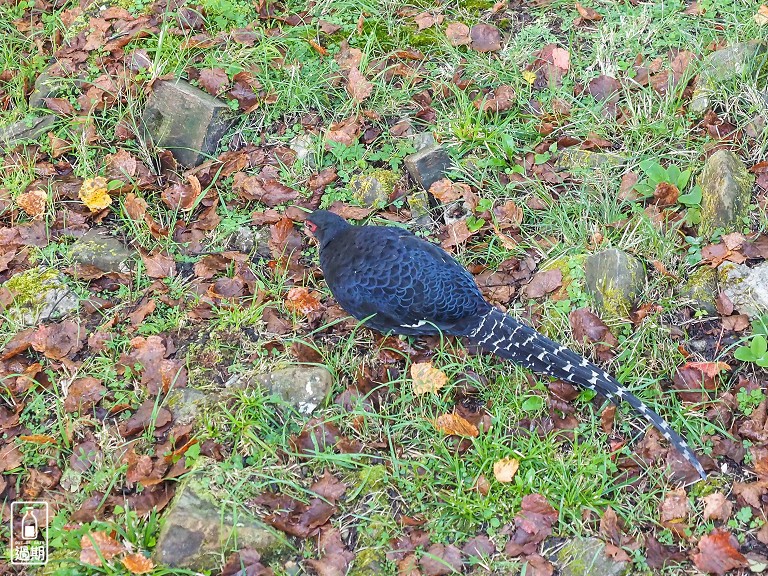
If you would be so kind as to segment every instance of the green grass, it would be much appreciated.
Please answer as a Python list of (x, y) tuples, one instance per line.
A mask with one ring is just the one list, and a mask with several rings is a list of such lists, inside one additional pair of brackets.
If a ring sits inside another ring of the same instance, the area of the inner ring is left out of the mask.
[[(702, 59), (713, 42), (765, 39), (766, 31), (753, 22), (754, 4), (738, 1), (699, 1), (708, 10), (702, 18), (683, 15), (686, 3), (590, 3), (604, 18), (598, 23), (577, 28), (572, 2), (557, 0), (543, 9), (527, 5), (494, 21), (504, 32), (503, 51), (489, 55), (450, 45), (440, 27), (418, 31), (410, 16), (397, 17), (398, 2), (288, 2), (283, 15), (307, 11), (306, 23), (295, 26), (259, 19), (253, 4), (237, 0), (206, 0), (200, 4), (211, 36), (252, 25), (257, 37), (252, 47), (231, 40), (211, 47), (191, 46), (195, 32), (177, 33), (174, 15), (167, 13), (157, 32), (131, 42), (124, 50), (144, 49), (152, 62), (149, 69), (127, 73), (133, 86), (114, 104), (82, 116), (96, 129), (97, 139), (86, 138), (81, 123), (60, 118), (50, 132), (73, 145), (67, 156), (75, 177), (88, 178), (105, 173), (104, 158), (123, 147), (153, 167), (154, 152), (145, 140), (116, 141), (115, 130), (120, 122), (137, 127), (150, 82), (166, 76), (185, 76), (193, 69), (223, 67), (229, 75), (250, 71), (271, 98), (250, 115), (239, 114), (220, 151), (237, 142), (287, 146), (299, 135), (308, 139), (314, 160), (278, 167), (282, 181), (308, 196), (307, 178), (323, 168), (336, 167), (340, 179), (326, 190), (322, 206), (354, 198), (347, 185), (356, 175), (380, 168), (402, 171), (402, 159), (413, 150), (409, 140), (392, 137), (389, 126), (419, 110), (412, 97), (432, 87), (435, 123), (413, 120), (417, 130), (429, 130), (451, 150), (455, 178), (474, 186), (484, 201), (499, 204), (512, 200), (525, 211), (518, 246), (510, 250), (493, 238), (469, 243), (457, 252), (462, 263), (496, 266), (510, 258), (539, 254), (538, 269), (564, 265), (575, 273), (565, 302), (513, 300), (512, 312), (538, 311), (546, 334), (590, 356), (591, 349), (573, 341), (568, 312), (591, 302), (580, 269), (600, 233), (603, 247), (618, 247), (647, 261), (658, 260), (677, 277), (687, 276), (686, 243), (677, 227), (661, 229), (648, 220), (643, 204), (619, 200), (620, 175), (648, 158), (698, 172), (711, 139), (686, 107), (685, 80), (663, 95), (629, 81), (636, 55), (670, 69), (670, 51), (689, 50)], [(226, 459), (210, 468), (210, 484), (233, 509), (248, 513), (250, 499), (267, 489), (279, 489), (306, 501), (311, 479), (330, 469), (351, 486), (333, 525), (357, 531), (362, 548), (378, 559), (404, 530), (398, 515), (423, 516), (433, 541), (460, 544), (484, 531), (503, 547), (505, 530), (526, 494), (541, 493), (559, 510), (557, 536), (598, 535), (598, 518), (608, 506), (615, 510), (633, 537), (657, 528), (659, 503), (670, 488), (661, 470), (645, 470), (641, 490), (618, 483), (608, 437), (600, 428), (600, 401), (581, 397), (575, 403), (578, 424), (571, 440), (563, 431), (539, 435), (525, 426), (547, 416), (545, 378), (531, 388), (525, 371), (487, 356), (464, 357), (447, 341), (438, 346), (433, 361), (452, 382), (438, 393), (414, 397), (409, 376), (410, 360), (403, 355), (392, 378), (374, 391), (384, 400), (376, 410), (360, 399), (349, 413), (330, 401), (316, 413), (371, 449), (364, 454), (343, 454), (330, 450), (309, 455), (295, 454), (288, 440), (303, 429), (304, 417), (251, 389), (230, 392), (221, 386), (231, 375), (251, 376), (296, 362), (288, 352), (269, 351), (262, 313), (270, 305), (294, 326), (283, 339), (287, 351), (294, 340), (314, 347), (335, 378), (331, 399), (356, 381), (361, 367), (376, 368), (382, 361), (375, 337), (365, 329), (337, 333), (336, 327), (312, 325), (285, 309), (284, 298), (293, 281), (255, 259), (250, 263), (259, 295), (238, 304), (218, 303), (204, 322), (191, 312), (205, 300), (188, 272), (162, 283), (167, 299), (135, 331), (125, 318), (154, 284), (141, 263), (119, 289), (99, 294), (117, 305), (102, 313), (101, 323), (120, 313), (122, 321), (110, 330), (115, 337), (101, 352), (84, 351), (75, 375), (39, 355), (53, 385), (25, 392), (19, 422), (33, 433), (54, 435), (57, 444), (19, 443), (25, 466), (11, 472), (22, 485), (29, 470), (55, 463), (79, 489), (57, 512), (51, 529), (54, 554), (71, 559), (59, 573), (121, 573), (121, 567), (90, 569), (75, 561), (83, 533), (109, 529), (144, 552), (154, 548), (162, 515), (141, 519), (127, 509), (69, 531), (66, 520), (90, 496), (123, 488), (127, 467), (117, 456), (125, 444), (111, 421), (63, 410), (64, 388), (72, 377), (95, 376), (109, 390), (100, 407), (139, 406), (146, 397), (135, 376), (116, 369), (133, 336), (168, 335), (175, 341), (189, 371), (189, 385), (217, 397), (202, 410), (195, 437), (222, 443)], [(680, 323), (676, 282), (651, 271), (640, 301), (663, 307), (637, 327), (622, 317), (603, 317), (619, 340), (618, 355), (605, 367), (685, 435), (700, 453), (712, 451), (704, 434), (724, 433), (704, 416), (709, 406), (683, 406), (664, 386), (684, 360), (669, 328)], [(24, 91), (45, 67), (55, 38), (73, 39), (87, 23), (90, 11), (67, 30), (61, 14), (77, 4), (70, 1), (43, 17), (34, 33), (20, 33), (13, 20), (30, 18), (29, 3), (0, 6), (0, 69), (12, 73), (0, 82), (4, 103), (0, 125), (30, 117)], [(562, 151), (546, 143), (565, 136), (583, 140), (593, 133), (610, 140), (627, 165), (618, 169), (572, 169), (561, 186), (543, 182), (525, 162), (534, 153), (538, 168)], [(464, 450), (436, 430), (431, 421), (452, 409), (463, 378), (478, 388), (494, 424)], [(713, 101), (722, 117), (744, 130), (764, 108), (765, 73), (759, 65), (719, 89)], [(103, 223), (138, 249), (168, 251), (187, 272), (200, 258), (172, 236), (156, 239), (144, 221), (132, 221), (118, 198)], [(228, 177), (204, 186), (216, 194), (221, 224), (203, 239), (206, 254), (228, 250), (231, 236), (264, 206), (235, 200)], [(17, 199), (37, 177), (36, 166), (51, 150), (46, 135), (37, 144), (1, 160), (2, 187)], [(550, 42), (569, 49), (570, 69), (560, 86), (536, 91), (522, 75), (538, 50)], [(362, 52), (361, 70), (374, 87), (362, 105), (349, 99), (335, 59), (343, 41)], [(370, 143), (346, 147), (327, 144), (326, 126), (358, 114), (382, 132)], [(574, 91), (602, 73), (620, 78), (620, 120), (603, 115), (603, 103)], [(189, 226), (197, 215), (167, 208), (156, 189), (136, 191), (162, 227)], [(516, 95), (512, 110), (499, 114), (479, 112), (474, 104), (483, 90), (512, 85)], [(61, 268), (71, 264), (69, 237), (63, 235), (43, 249), (30, 248), (32, 263)], [(69, 461), (78, 442), (91, 435), (103, 454), (97, 466), (76, 476)], [(444, 7), (446, 22), (482, 23), (493, 3), (463, 2)], [(636, 439), (647, 426), (624, 406), (616, 413), (616, 431), (626, 439)], [(408, 62), (418, 79), (390, 75), (398, 50), (419, 49), (425, 59)], [(493, 463), (508, 456), (520, 460), (520, 469), (511, 483), (493, 482)], [(545, 138), (538, 130), (558, 99), (570, 105), (570, 114), (552, 119), (554, 131)], [(746, 163), (762, 161), (768, 148), (765, 130), (742, 153)], [(56, 200), (56, 189), (43, 178), (40, 183), (54, 205), (46, 216), (48, 225), (74, 200)], [(102, 50), (93, 52), (81, 74), (90, 82), (105, 73)], [(22, 326), (7, 322), (0, 324), (0, 342), (7, 342)], [(120, 0), (134, 14), (149, 13), (148, 1)], [(711, 531), (696, 508), (692, 530), (699, 535)], [(318, 31), (318, 17), (342, 27), (331, 36)], [(73, 82), (59, 94), (77, 107), (78, 86)], [(768, 216), (755, 210), (752, 229), (768, 230)], [(298, 542), (297, 559), (314, 555), (313, 542)], [(485, 497), (473, 488), (482, 474), (492, 482)], [(81, 298), (90, 294), (87, 282), (68, 280)], [(141, 450), (152, 450), (151, 428), (137, 440)], [(545, 201), (546, 210), (532, 210), (525, 203), (530, 197)], [(329, 296), (324, 282), (309, 278), (307, 286)], [(754, 529), (743, 512), (732, 529)], [(460, 90), (452, 80), (457, 73), (472, 83)], [(699, 73), (701, 60), (692, 61), (685, 79)], [(316, 250), (309, 246), (302, 256), (307, 263), (316, 261)], [(497, 570), (515, 561), (495, 559), (488, 564)], [(301, 125), (310, 114), (319, 117), (315, 126)], [(436, 5), (419, 0), (415, 13)], [(158, 567), (153, 574), (187, 573)], [(623, 447), (617, 456), (632, 456), (632, 447)], [(309, 40), (328, 49), (321, 57)], [(21, 212), (11, 224), (25, 221)]]

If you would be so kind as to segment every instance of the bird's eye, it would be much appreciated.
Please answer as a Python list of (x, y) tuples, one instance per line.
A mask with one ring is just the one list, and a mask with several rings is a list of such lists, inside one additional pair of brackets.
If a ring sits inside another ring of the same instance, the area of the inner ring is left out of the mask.
[(304, 222), (309, 231), (313, 233), (317, 230), (317, 225), (308, 220)]

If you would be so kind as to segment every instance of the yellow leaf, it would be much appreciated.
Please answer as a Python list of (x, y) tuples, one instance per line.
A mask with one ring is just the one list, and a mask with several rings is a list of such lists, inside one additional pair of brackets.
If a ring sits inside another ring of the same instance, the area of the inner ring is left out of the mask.
[(768, 24), (768, 6), (762, 4), (759, 8), (757, 13), (753, 16), (754, 20), (758, 26), (763, 26)]
[(106, 208), (111, 205), (112, 200), (108, 193), (107, 186), (107, 181), (103, 176), (90, 179), (86, 179), (81, 186), (79, 193), (79, 197), (84, 204), (93, 212), (97, 212)]
[(495, 477), (498, 482), (503, 483), (511, 482), (519, 467), (519, 460), (512, 458), (505, 458), (496, 462), (493, 468)]
[(447, 435), (453, 435), (475, 437), (479, 436), (479, 431), (476, 426), (456, 413), (440, 415), (433, 423), (437, 430)]
[(425, 363), (414, 363), (411, 367), (411, 376), (413, 380), (412, 386), (414, 394), (419, 395), (431, 392), (436, 392), (446, 385), (447, 381), (447, 376), (440, 370), (432, 366), (430, 361)]
[(536, 78), (536, 74), (535, 72), (526, 70), (522, 72), (523, 79), (531, 86), (534, 82)]

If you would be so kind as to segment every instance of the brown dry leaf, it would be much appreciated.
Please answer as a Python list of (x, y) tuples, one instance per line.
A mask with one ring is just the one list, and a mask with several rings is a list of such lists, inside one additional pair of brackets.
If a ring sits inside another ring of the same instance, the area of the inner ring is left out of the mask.
[(707, 573), (721, 575), (733, 569), (747, 567), (746, 557), (738, 551), (738, 540), (726, 530), (716, 529), (711, 533), (701, 538), (698, 544), (699, 552), (693, 555), (693, 562), (699, 570)]
[(463, 197), (465, 192), (469, 192), (470, 189), (468, 185), (463, 183), (456, 183), (447, 178), (442, 178), (431, 185), (429, 189), (429, 193), (441, 202), (446, 203), (455, 201)]
[(765, 26), (768, 22), (768, 6), (762, 4), (758, 9), (757, 13), (753, 17), (755, 23), (759, 26)]
[(485, 476), (481, 474), (476, 480), (474, 485), (474, 489), (483, 496), (487, 496), (491, 488), (490, 483)]
[(120, 560), (127, 570), (132, 574), (144, 574), (149, 573), (153, 570), (155, 565), (152, 560), (139, 553), (125, 555), (126, 556)]
[(360, 103), (371, 95), (373, 88), (373, 84), (369, 82), (356, 66), (349, 70), (348, 79), (346, 87), (347, 91), (355, 102)]
[(92, 213), (105, 209), (111, 205), (112, 200), (108, 193), (107, 187), (108, 185), (107, 180), (103, 177), (97, 177), (84, 180), (78, 194), (79, 198)]
[(704, 504), (703, 516), (706, 521), (715, 520), (727, 521), (730, 517), (733, 505), (726, 497), (723, 493), (716, 492), (705, 497), (702, 497), (701, 500)]
[(455, 246), (462, 244), (479, 231), (470, 231), (467, 224), (466, 220), (459, 220), (452, 223), (445, 228), (447, 235), (446, 239), (442, 243), (442, 247), (446, 249)]
[(273, 571), (260, 563), (261, 556), (257, 551), (250, 548), (246, 548), (238, 551), (229, 556), (226, 563), (222, 568), (221, 572), (221, 576), (273, 576)]
[(428, 12), (422, 12), (414, 17), (414, 20), (418, 27), (418, 30), (421, 31), (431, 27), (437, 24), (438, 25), (442, 23), (445, 17), (441, 14), (432, 14)]
[(618, 340), (610, 331), (607, 325), (596, 315), (586, 308), (580, 308), (569, 313), (569, 319), (573, 332), (574, 339), (579, 342), (596, 343), (604, 343), (611, 347), (618, 345)]
[(331, 124), (326, 134), (328, 140), (343, 144), (347, 146), (352, 146), (358, 139), (360, 135), (361, 125), (355, 116), (353, 116), (339, 122)]
[(488, 95), (483, 98), (475, 100), (474, 105), (477, 109), (486, 112), (501, 112), (506, 111), (512, 108), (515, 101), (515, 90), (510, 86), (506, 85), (502, 85), (495, 89), (492, 95)]
[(436, 392), (445, 386), (448, 381), (446, 374), (433, 366), (431, 362), (415, 363), (411, 365), (411, 369), (412, 385), (414, 394), (419, 395), (431, 392)]
[(447, 25), (445, 32), (450, 44), (455, 47), (458, 46), (471, 44), (472, 40), (470, 36), (470, 28), (466, 25), (460, 22), (453, 22)]
[(362, 61), (363, 55), (362, 51), (357, 48), (350, 48), (346, 40), (341, 43), (339, 52), (335, 56), (334, 58), (342, 71), (346, 71), (351, 69), (354, 67), (359, 67)]
[(687, 519), (689, 512), (689, 504), (687, 495), (684, 489), (679, 489), (668, 492), (660, 508), (660, 519), (662, 523), (669, 522), (683, 522)]
[(292, 312), (307, 315), (321, 308), (321, 305), (318, 292), (310, 292), (306, 287), (296, 287), (290, 289), (286, 295), (285, 304), (286, 308)]
[(146, 272), (149, 277), (159, 279), (174, 276), (176, 271), (176, 264), (173, 256), (167, 254), (162, 252), (158, 252), (154, 254), (150, 254), (142, 249), (141, 254), (142, 260), (146, 269)]
[(422, 572), (425, 576), (445, 576), (449, 574), (460, 574), (462, 571), (462, 555), (460, 550), (452, 545), (432, 544), (425, 552), (418, 562)]
[(102, 385), (101, 380), (93, 377), (83, 377), (73, 381), (68, 388), (66, 397), (64, 401), (64, 407), (66, 412), (73, 412), (78, 411), (82, 413), (90, 410), (94, 405), (100, 401), (102, 397), (107, 391), (106, 387)]
[(528, 284), (523, 287), (523, 293), (528, 298), (539, 298), (561, 287), (562, 285), (562, 272), (558, 269), (543, 271), (538, 272), (531, 280)]
[(37, 189), (21, 194), (16, 200), (17, 205), (33, 219), (38, 219), (45, 215), (48, 196), (46, 192), (42, 190)]
[(504, 458), (494, 463), (493, 469), (496, 480), (501, 483), (507, 483), (511, 482), (518, 470), (520, 464), (518, 460), (514, 458)]
[(499, 29), (492, 25), (483, 23), (475, 24), (470, 30), (471, 49), (480, 52), (491, 52), (501, 50), (501, 35)]
[(578, 12), (580, 16), (577, 19), (577, 25), (582, 22), (587, 21), (598, 21), (602, 19), (602, 16), (593, 9), (589, 7), (585, 7), (578, 2), (576, 2), (575, 7)]
[(673, 184), (666, 182), (660, 182), (656, 187), (653, 194), (657, 205), (660, 207), (667, 207), (677, 204), (679, 193), (678, 188)]
[(225, 70), (221, 68), (209, 68), (201, 70), (198, 78), (198, 82), (205, 91), (214, 96), (217, 96), (226, 90), (229, 83), (229, 79)]
[(80, 540), (81, 550), (79, 561), (94, 566), (102, 566), (102, 560), (109, 560), (122, 553), (126, 552), (126, 548), (106, 532), (102, 531), (85, 533)]
[(436, 429), (444, 434), (461, 436), (476, 437), (480, 434), (477, 427), (469, 422), (458, 414), (452, 413), (450, 414), (444, 414), (440, 416), (432, 422)]

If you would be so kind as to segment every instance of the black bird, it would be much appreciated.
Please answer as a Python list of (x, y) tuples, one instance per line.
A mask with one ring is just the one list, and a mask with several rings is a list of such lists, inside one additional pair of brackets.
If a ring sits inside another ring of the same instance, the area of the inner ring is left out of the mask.
[(470, 342), (493, 354), (512, 361), (538, 373), (543, 373), (594, 391), (616, 404), (625, 401), (656, 428), (685, 458), (704, 479), (707, 474), (686, 441), (663, 419), (606, 372), (576, 353), (544, 336), (487, 303), (470, 273), (442, 248), (417, 237), (407, 230), (389, 226), (353, 226), (331, 211), (317, 210), (307, 217), (306, 226), (318, 241), (320, 264), (327, 284), (338, 303), (355, 318), (379, 332), (409, 335), (431, 335), (439, 333), (467, 337)]

